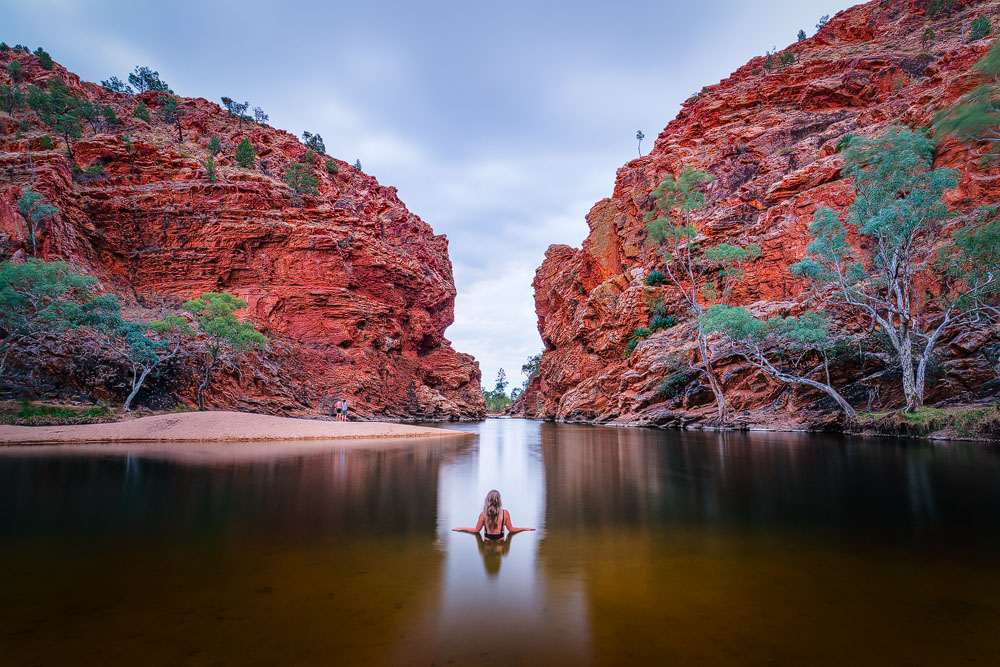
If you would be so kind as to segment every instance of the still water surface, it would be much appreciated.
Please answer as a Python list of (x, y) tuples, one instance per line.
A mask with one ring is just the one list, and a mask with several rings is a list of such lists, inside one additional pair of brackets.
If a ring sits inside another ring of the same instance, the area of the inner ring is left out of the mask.
[[(1000, 664), (1000, 450), (977, 444), (938, 444), (786, 434), (702, 433), (592, 427), (511, 420), (455, 425), (477, 433), (473, 438), (386, 442), (373, 449), (350, 449), (335, 443), (0, 448), (0, 663), (7, 664), (669, 664), (855, 664), (902, 665)], [(538, 527), (497, 545), (449, 529), (474, 523), (489, 489), (499, 488), (515, 525)]]

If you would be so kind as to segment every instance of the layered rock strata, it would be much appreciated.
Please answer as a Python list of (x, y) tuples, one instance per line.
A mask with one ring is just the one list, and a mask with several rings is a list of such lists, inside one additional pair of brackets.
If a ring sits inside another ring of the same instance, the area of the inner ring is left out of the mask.
[[(880, 0), (840, 12), (815, 36), (795, 44), (796, 62), (767, 72), (763, 57), (754, 58), (724, 80), (687, 99), (677, 117), (660, 133), (650, 154), (619, 168), (612, 196), (597, 203), (586, 218), (591, 232), (578, 250), (561, 244), (550, 247), (534, 281), (538, 325), (545, 347), (538, 375), (514, 410), (530, 417), (640, 424), (709, 424), (715, 411), (709, 387), (696, 378), (669, 400), (656, 390), (679, 358), (694, 359), (695, 323), (677, 304), (670, 287), (648, 287), (642, 281), (662, 261), (658, 250), (646, 243), (643, 218), (654, 207), (650, 193), (666, 173), (678, 174), (683, 165), (706, 171), (716, 178), (707, 190), (707, 204), (694, 218), (700, 243), (759, 244), (763, 256), (750, 264), (730, 300), (759, 314), (795, 315), (812, 306), (804, 283), (787, 269), (804, 256), (814, 210), (824, 205), (843, 212), (853, 196), (850, 183), (842, 179), (837, 143), (849, 132), (873, 137), (890, 125), (928, 126), (934, 114), (982, 81), (970, 68), (991, 47), (993, 38), (967, 42), (971, 20), (982, 13), (1000, 25), (1000, 4), (993, 2), (956, 3), (951, 12), (928, 18), (921, 2)], [(789, 428), (820, 427), (837, 420), (836, 405), (819, 393), (776, 383), (736, 358), (723, 359), (717, 339), (712, 345), (735, 425)], [(943, 343), (927, 402), (978, 402), (996, 394), (997, 334), (985, 325), (979, 330), (956, 333)], [(947, 198), (955, 214), (940, 235), (971, 223), (979, 206), (997, 203), (1000, 188), (997, 167), (982, 166), (968, 146), (947, 140), (940, 147), (935, 164), (961, 170), (961, 183)], [(834, 382), (859, 410), (897, 408), (901, 399), (887, 356), (868, 353), (862, 362), (838, 363)], [(660, 297), (680, 323), (642, 340), (629, 357), (624, 354), (631, 332), (649, 322), (651, 302)], [(925, 45), (920, 38), (930, 26), (935, 38)]]
[[(314, 414), (328, 411), (335, 395), (347, 396), (361, 415), (455, 420), (484, 414), (478, 365), (470, 355), (455, 352), (443, 334), (454, 318), (455, 289), (446, 238), (408, 210), (391, 188), (338, 159), (327, 169), (325, 155), (318, 155), (308, 170), (318, 181), (318, 194), (296, 195), (282, 178), (291, 160), (305, 161), (307, 150), (294, 136), (269, 126), (240, 120), (205, 99), (180, 98), (182, 142), (175, 127), (157, 120), (158, 94), (148, 92), (133, 96), (110, 92), (61, 68), (44, 71), (35, 55), (11, 51), (0, 54), (0, 83), (9, 83), (8, 62), (17, 58), (27, 75), (22, 87), (60, 75), (74, 91), (99, 105), (111, 105), (122, 125), (86, 127), (69, 161), (65, 144), (25, 109), (0, 120), (0, 245), (4, 258), (30, 255), (25, 219), (17, 212), (15, 201), (30, 183), (62, 212), (41, 229), (39, 257), (65, 260), (100, 280), (100, 288), (118, 294), (132, 308), (174, 304), (207, 291), (228, 291), (248, 302), (243, 316), (255, 322), (271, 341), (266, 351), (219, 375), (209, 394), (210, 406), (280, 414)], [(140, 401), (159, 405), (193, 398), (193, 377), (153, 383)], [(92, 381), (74, 383), (73, 370), (56, 362), (48, 374), (57, 391), (79, 391), (112, 398), (118, 389)], [(233, 154), (244, 137), (252, 143), (257, 155), (253, 168), (239, 168)], [(212, 136), (221, 139), (216, 182), (210, 182), (204, 165)], [(148, 124), (132, 115), (140, 100), (149, 107), (153, 120)], [(51, 151), (42, 149), (42, 138), (49, 133), (56, 142)]]

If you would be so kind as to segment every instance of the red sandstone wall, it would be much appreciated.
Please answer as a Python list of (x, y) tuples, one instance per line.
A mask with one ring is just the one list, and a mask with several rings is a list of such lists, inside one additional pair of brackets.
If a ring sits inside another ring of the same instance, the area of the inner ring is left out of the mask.
[[(969, 68), (992, 45), (992, 38), (963, 44), (962, 31), (981, 12), (1000, 27), (1000, 2), (969, 2), (949, 16), (927, 20), (918, 2), (876, 0), (837, 14), (819, 34), (798, 44), (800, 62), (768, 75), (752, 73), (764, 64), (761, 56), (750, 61), (726, 79), (688, 100), (679, 115), (661, 132), (651, 153), (619, 168), (612, 196), (595, 204), (587, 218), (591, 232), (578, 250), (560, 244), (550, 247), (534, 281), (538, 325), (545, 347), (539, 375), (518, 406), (527, 416), (633, 423), (686, 424), (712, 417), (712, 396), (706, 387), (690, 386), (685, 395), (666, 401), (656, 393), (672, 355), (693, 355), (694, 325), (679, 309), (680, 325), (644, 340), (629, 358), (622, 357), (630, 332), (648, 322), (648, 299), (660, 295), (671, 305), (671, 289), (646, 287), (641, 281), (660, 261), (655, 250), (645, 244), (643, 216), (654, 207), (649, 194), (666, 172), (677, 174), (683, 164), (712, 173), (716, 180), (708, 189), (708, 204), (694, 220), (703, 243), (758, 243), (764, 255), (750, 266), (730, 301), (764, 313), (795, 314), (808, 307), (802, 282), (789, 274), (788, 266), (802, 258), (809, 240), (807, 227), (819, 205), (842, 209), (850, 202), (850, 185), (841, 179), (837, 141), (848, 132), (873, 136), (892, 123), (926, 127), (935, 112), (978, 83)], [(738, 423), (789, 427), (822, 425), (835, 417), (834, 406), (816, 393), (779, 385), (738, 363), (728, 362), (719, 370)], [(992, 334), (986, 330), (967, 333), (943, 346), (943, 374), (929, 386), (929, 400), (969, 401), (996, 391), (996, 375), (985, 353)], [(942, 233), (969, 223), (975, 207), (998, 202), (998, 170), (980, 167), (965, 147), (952, 142), (942, 146), (937, 163), (962, 170), (963, 179), (949, 201), (959, 214)], [(891, 378), (865, 380), (873, 369), (844, 366), (837, 381), (862, 410), (871, 385), (882, 384), (874, 409), (896, 407)], [(921, 48), (920, 36), (929, 24), (938, 36), (926, 54)]]
[[(48, 132), (27, 110), (0, 121), (0, 251), (5, 256), (25, 256), (25, 225), (14, 203), (29, 181), (64, 213), (42, 233), (42, 257), (66, 260), (100, 279), (103, 288), (120, 294), (127, 303), (152, 303), (164, 296), (175, 303), (207, 291), (228, 291), (248, 301), (246, 313), (272, 340), (269, 349), (240, 370), (220, 375), (209, 398), (213, 407), (235, 407), (270, 413), (307, 414), (327, 410), (332, 394), (350, 395), (361, 414), (432, 418), (470, 417), (484, 414), (478, 365), (470, 355), (455, 352), (442, 334), (453, 319), (455, 291), (446, 238), (406, 209), (393, 189), (337, 159), (339, 174), (327, 174), (321, 155), (315, 170), (321, 192), (297, 204), (281, 178), (290, 159), (300, 159), (306, 148), (291, 134), (266, 126), (239, 124), (217, 105), (202, 99), (182, 98), (184, 143), (176, 143), (176, 130), (156, 120), (156, 94), (127, 97), (81, 81), (58, 65), (53, 73), (40, 69), (35, 55), (0, 53), (0, 83), (7, 83), (7, 65), (13, 56), (23, 63), (30, 84), (59, 73), (74, 89), (101, 104), (111, 104), (125, 125), (113, 132), (96, 134), (87, 129), (74, 146), (76, 164), (84, 168), (96, 160), (104, 164), (105, 176), (91, 180), (74, 177), (61, 140), (53, 151), (40, 151), (39, 138)], [(217, 182), (209, 184), (199, 161), (207, 156), (206, 145), (213, 135), (222, 139)], [(245, 135), (258, 151), (256, 170), (238, 169), (232, 153)], [(140, 97), (151, 108), (151, 126), (131, 116)], [(128, 152), (119, 135), (130, 132), (136, 153)], [(179, 394), (191, 401), (190, 383)]]

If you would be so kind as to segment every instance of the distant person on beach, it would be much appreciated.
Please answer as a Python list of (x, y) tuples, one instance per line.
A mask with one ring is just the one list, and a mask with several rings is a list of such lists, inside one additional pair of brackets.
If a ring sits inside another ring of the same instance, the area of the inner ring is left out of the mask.
[(480, 514), (475, 528), (467, 527), (454, 528), (453, 531), (477, 534), (485, 528), (484, 535), (485, 540), (503, 540), (505, 536), (504, 531), (505, 527), (511, 534), (524, 531), (534, 531), (536, 528), (514, 527), (511, 522), (509, 512), (503, 509), (500, 494), (496, 489), (489, 491), (486, 497), (483, 510)]
[(342, 399), (341, 404), (342, 409), (341, 416), (341, 421), (348, 421), (348, 399), (344, 398), (346, 399)]
[(342, 403), (341, 399), (337, 399), (334, 403), (332, 413), (335, 417), (335, 421), (341, 421)]

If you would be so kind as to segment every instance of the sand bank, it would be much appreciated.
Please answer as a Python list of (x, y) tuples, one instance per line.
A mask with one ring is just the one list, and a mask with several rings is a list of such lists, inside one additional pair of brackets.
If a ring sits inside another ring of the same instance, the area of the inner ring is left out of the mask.
[(211, 411), (159, 415), (112, 423), (65, 426), (14, 426), (0, 425), (0, 444), (10, 445), (107, 442), (200, 442), (209, 441), (224, 442), (373, 439), (458, 436), (467, 434), (460, 431), (383, 422), (343, 422), (290, 418), (235, 412)]

